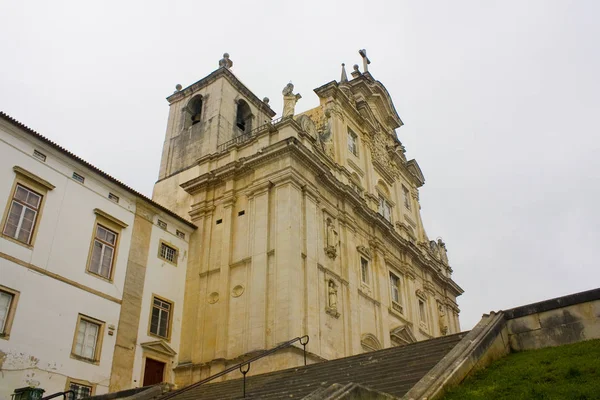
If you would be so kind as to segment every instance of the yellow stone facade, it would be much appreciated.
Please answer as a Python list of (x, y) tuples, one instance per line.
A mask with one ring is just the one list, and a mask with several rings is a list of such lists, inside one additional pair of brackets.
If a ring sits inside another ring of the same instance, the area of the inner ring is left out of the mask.
[[(463, 290), (452, 280), (444, 243), (428, 239), (421, 221), (418, 191), (425, 181), (416, 161), (407, 159), (394, 131), (403, 124), (385, 87), (367, 72), (354, 71), (352, 80), (331, 81), (315, 90), (321, 105), (306, 112), (276, 120), (267, 100), (260, 100), (237, 79), (225, 62), (221, 67), (202, 80), (169, 96), (170, 112), (159, 177), (152, 199), (194, 223), (198, 228), (190, 240), (181, 344), (175, 375), (175, 384), (188, 384), (215, 373), (254, 353), (301, 335), (309, 335), (309, 362), (337, 358), (461, 331), (456, 300)], [(294, 348), (252, 364), (252, 374), (301, 365), (302, 351)]]

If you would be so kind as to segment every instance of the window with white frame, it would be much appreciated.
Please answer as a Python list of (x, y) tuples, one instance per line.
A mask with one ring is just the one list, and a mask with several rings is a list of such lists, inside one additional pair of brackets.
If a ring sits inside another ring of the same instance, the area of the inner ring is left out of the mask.
[(176, 264), (177, 262), (177, 249), (174, 248), (170, 246), (163, 242), (161, 242), (159, 256), (164, 259), (172, 263)]
[(17, 183), (4, 228), (3, 234), (26, 244), (30, 244), (38, 213), (42, 198), (41, 195)]
[(0, 335), (4, 335), (8, 324), (8, 320), (12, 305), (14, 296), (13, 294), (0, 290)]
[(409, 210), (411, 209), (410, 197), (410, 193), (409, 189), (404, 186), (402, 186), (403, 194), (403, 198), (405, 207)]
[(86, 359), (96, 361), (98, 353), (98, 344), (100, 336), (101, 324), (89, 320), (80, 316), (77, 329), (76, 337), (73, 349), (73, 354)]
[(89, 266), (89, 271), (110, 280), (117, 238), (117, 233), (116, 233), (97, 223), (91, 259)]
[(353, 155), (358, 156), (358, 138), (356, 134), (349, 128), (348, 129), (348, 138), (347, 136), (348, 144), (348, 149)]
[(361, 280), (363, 284), (369, 285), (370, 280), (369, 273), (369, 261), (361, 256)]
[(387, 220), (391, 222), (392, 222), (392, 207), (390, 203), (382, 196), (380, 194), (379, 199), (379, 208), (378, 212)]
[(85, 398), (92, 396), (92, 389), (94, 389), (90, 386), (74, 382), (70, 382), (69, 386), (69, 390), (70, 390), (74, 391), (73, 400), (77, 400)]
[(154, 296), (153, 301), (151, 318), (150, 329), (150, 333), (165, 338), (169, 338), (169, 332), (171, 320), (170, 321), (171, 313), (172, 303), (169, 302)]

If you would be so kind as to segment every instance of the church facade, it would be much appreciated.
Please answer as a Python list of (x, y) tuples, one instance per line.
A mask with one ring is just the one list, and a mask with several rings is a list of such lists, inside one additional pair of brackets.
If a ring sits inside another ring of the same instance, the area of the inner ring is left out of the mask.
[[(283, 90), (283, 117), (276, 119), (267, 99), (258, 99), (232, 72), (228, 54), (220, 61), (218, 69), (201, 80), (168, 96), (170, 110), (159, 175), (152, 199), (198, 226), (190, 239), (178, 365), (174, 368), (175, 384), (186, 385), (218, 372), (259, 351), (268, 349), (297, 336), (309, 335), (309, 362), (316, 362), (436, 337), (460, 331), (456, 299), (463, 291), (452, 279), (444, 242), (429, 240), (420, 218), (419, 191), (425, 180), (416, 160), (408, 160), (395, 131), (403, 124), (385, 87), (369, 73), (366, 52), (362, 51), (363, 72), (356, 65), (349, 80), (344, 69), (340, 81), (332, 81), (314, 89), (321, 105), (297, 115), (294, 108), (301, 97), (290, 84)], [(253, 374), (291, 367), (304, 363), (300, 348), (293, 348), (253, 364)]]

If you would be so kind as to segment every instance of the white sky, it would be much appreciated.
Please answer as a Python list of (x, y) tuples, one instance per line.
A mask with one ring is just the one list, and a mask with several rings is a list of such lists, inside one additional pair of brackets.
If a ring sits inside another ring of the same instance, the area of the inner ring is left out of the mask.
[(281, 90), (290, 79), (303, 96), (296, 109), (300, 112), (319, 104), (313, 89), (339, 76), (342, 61), (349, 71), (361, 60), (356, 50), (365, 47), (372, 62), (370, 72), (386, 86), (405, 125), (397, 131), (411, 158), (417, 159), (427, 179), (420, 195), (424, 222), (430, 239), (442, 236), (447, 244), (455, 281), (466, 290), (459, 299), (462, 327), (469, 330), (486, 311), (503, 309), (600, 286), (600, 269), (595, 250), (600, 242), (600, 163), (599, 159), (600, 63), (600, 1), (344, 1), (108, 1), (0, 1), (0, 109), (150, 197), (157, 176), (168, 111), (167, 97), (178, 83), (187, 86), (215, 70), (223, 52), (229, 52), (234, 63), (233, 72), (260, 98), (270, 96), (272, 107), (281, 114)]

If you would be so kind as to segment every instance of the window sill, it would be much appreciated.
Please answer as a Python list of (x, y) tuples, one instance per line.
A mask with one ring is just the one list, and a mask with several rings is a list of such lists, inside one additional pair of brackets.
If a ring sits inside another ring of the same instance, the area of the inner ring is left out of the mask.
[(95, 365), (99, 365), (100, 361), (80, 356), (76, 354), (72, 353), (71, 353), (70, 357), (76, 360), (84, 362)]
[(177, 263), (172, 261), (170, 261), (167, 259), (159, 256), (158, 259), (159, 259), (173, 266), (177, 267)]
[[(101, 275), (97, 274), (93, 272), (88, 269), (86, 269), (86, 273), (96, 278), (112, 284), (113, 282), (113, 280), (105, 277)], [(112, 271), (111, 272), (112, 274)]]
[(3, 233), (0, 235), (0, 236), (5, 239), (12, 242), (29, 249), (32, 250), (33, 250), (33, 246), (32, 244), (28, 244), (18, 240)]
[(170, 343), (170, 336), (166, 337), (157, 334), (151, 333), (153, 332), (148, 331), (148, 336), (154, 337), (166, 341), (164, 342)]
[(406, 320), (406, 317), (404, 316), (403, 309), (402, 305), (394, 301), (392, 301), (392, 303), (390, 307), (389, 308), (390, 313), (394, 314), (399, 317), (400, 317), (404, 320)]

